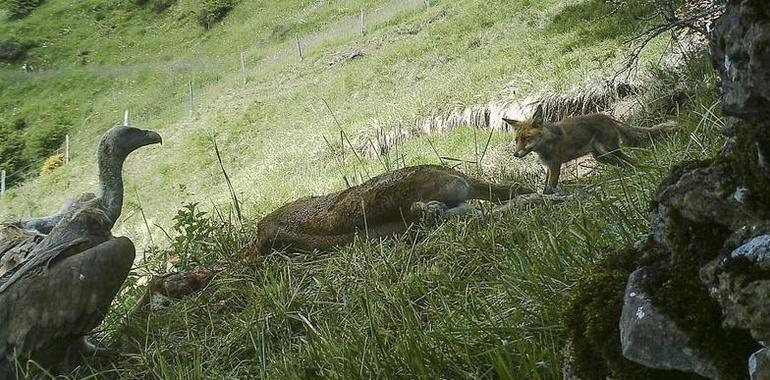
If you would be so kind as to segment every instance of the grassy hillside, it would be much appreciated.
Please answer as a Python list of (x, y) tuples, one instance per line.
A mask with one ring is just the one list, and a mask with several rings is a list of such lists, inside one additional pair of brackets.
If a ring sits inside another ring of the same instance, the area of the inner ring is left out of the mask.
[[(158, 130), (165, 138), (164, 147), (140, 152), (128, 165), (129, 196), (119, 230), (134, 236), (147, 234), (140, 221), (132, 217), (140, 203), (150, 221), (167, 227), (173, 214), (184, 201), (226, 202), (224, 184), (213, 154), (210, 137), (217, 138), (237, 190), (255, 215), (302, 195), (339, 189), (351, 167), (336, 168), (322, 137), (338, 137), (340, 127), (351, 137), (373, 124), (396, 125), (460, 105), (474, 104), (543, 89), (564, 89), (595, 80), (621, 59), (624, 40), (640, 27), (630, 12), (608, 18), (611, 8), (600, 1), (544, 1), (532, 2), (438, 2), (425, 11), (421, 2), (328, 2), (243, 2), (219, 25), (206, 32), (194, 19), (195, 1), (182, 1), (161, 14), (120, 1), (108, 6), (98, 2), (46, 2), (26, 18), (2, 24), (2, 34), (43, 42), (31, 51), (28, 60), (37, 71), (23, 74), (15, 65), (2, 69), (2, 109), (12, 110), (7, 119), (24, 118), (30, 133), (49, 122), (46, 116), (66, 118), (64, 124), (72, 136), (72, 164), (14, 189), (0, 205), (2, 215), (36, 215), (54, 210), (65, 196), (95, 189), (94, 146), (103, 131), (122, 120), (124, 109), (130, 109), (134, 126)], [(404, 9), (367, 26), (368, 34), (362, 38), (354, 26), (361, 8), (372, 12), (397, 6)], [(333, 55), (354, 47), (365, 50), (361, 58), (330, 67), (326, 64)], [(295, 34), (314, 44), (306, 47), (303, 62), (295, 55)], [(406, 163), (436, 161), (429, 149), (407, 157)], [(241, 86), (240, 55), (243, 50), (249, 73), (249, 84)], [(188, 117), (188, 82), (193, 81), (195, 116)], [(383, 169), (372, 159), (370, 173)], [(330, 104), (339, 127), (323, 103)], [(494, 141), (498, 146), (508, 138), (501, 136)], [(154, 228), (154, 237), (159, 240), (163, 234)], [(80, 57), (87, 50), (86, 65)]]
[[(483, 162), (463, 165), (464, 170), (501, 181), (521, 179), (539, 187), (538, 179), (522, 178), (519, 169), (536, 163), (510, 158), (505, 149), (511, 135), (462, 128), (445, 135), (411, 139), (388, 161), (357, 157), (340, 141), (340, 130), (351, 139), (381, 126), (393, 127), (458, 107), (601, 83), (620, 66), (628, 47), (624, 42), (645, 27), (646, 1), (617, 10), (600, 0), (432, 1), (427, 10), (422, 1), (242, 1), (219, 23), (207, 30), (196, 21), (202, 1), (181, 0), (160, 13), (131, 1), (108, 2), (48, 0), (25, 18), (0, 22), (0, 35), (36, 42), (25, 61), (35, 70), (23, 73), (19, 62), (0, 67), (0, 122), (10, 125), (24, 119), (23, 139), (64, 129), (72, 136), (72, 162), (43, 176), (30, 175), (46, 157), (30, 157), (33, 164), (0, 204), (0, 219), (51, 213), (66, 196), (96, 189), (94, 150), (100, 133), (122, 120), (124, 109), (130, 109), (132, 125), (155, 130), (164, 136), (164, 146), (137, 151), (126, 166), (127, 196), (117, 231), (149, 249), (109, 319), (96, 335), (122, 354), (106, 371), (128, 378), (452, 378), (559, 378), (563, 340), (561, 315), (573, 282), (601, 253), (636, 241), (647, 225), (647, 203), (656, 183), (675, 163), (712, 154), (720, 145), (714, 76), (708, 64), (699, 60), (672, 74), (654, 64), (667, 44), (658, 40), (646, 50), (641, 65), (651, 73), (651, 89), (636, 120), (677, 119), (682, 131), (649, 147), (631, 151), (641, 162), (635, 170), (599, 167), (577, 180), (566, 176), (563, 188), (578, 194), (573, 202), (514, 210), (500, 218), (455, 221), (396, 240), (375, 244), (359, 243), (329, 255), (272, 254), (255, 268), (238, 266), (217, 277), (207, 291), (154, 313), (151, 319), (127, 324), (121, 318), (138, 296), (138, 273), (162, 272), (172, 265), (183, 268), (227, 258), (250, 234), (251, 221), (292, 199), (344, 188), (343, 176), (366, 178), (393, 167), (419, 163), (439, 163), (438, 155), (476, 161), (488, 136), (492, 144)], [(247, 219), (243, 228), (230, 214), (231, 201), (212, 143), (215, 138)], [(665, 90), (679, 86), (688, 88), (689, 103), (672, 115), (663, 113), (669, 103)], [(358, 17), (363, 8), (368, 19), (366, 36), (358, 33)], [(191, 201), (208, 214), (176, 212)], [(351, 49), (362, 49), (362, 57), (339, 61)], [(302, 38), (304, 60), (296, 55), (296, 35)], [(241, 51), (247, 68), (247, 84), (242, 84)], [(191, 116), (188, 90), (191, 82), (194, 95)]]

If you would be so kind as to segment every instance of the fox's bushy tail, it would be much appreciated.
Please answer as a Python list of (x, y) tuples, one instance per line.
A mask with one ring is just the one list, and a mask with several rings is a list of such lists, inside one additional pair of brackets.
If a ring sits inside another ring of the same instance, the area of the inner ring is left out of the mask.
[(651, 141), (653, 139), (672, 132), (677, 128), (677, 123), (674, 121), (668, 121), (648, 128), (636, 127), (627, 125), (621, 122), (617, 122), (617, 128), (622, 140), (625, 145), (634, 146), (640, 146)]

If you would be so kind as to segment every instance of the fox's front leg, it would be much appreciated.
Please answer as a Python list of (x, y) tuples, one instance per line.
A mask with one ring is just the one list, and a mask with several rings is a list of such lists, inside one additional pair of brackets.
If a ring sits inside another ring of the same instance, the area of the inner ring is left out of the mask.
[(557, 186), (560, 174), (561, 163), (546, 163), (547, 170), (547, 174), (546, 183), (542, 194), (551, 194), (558, 193)]

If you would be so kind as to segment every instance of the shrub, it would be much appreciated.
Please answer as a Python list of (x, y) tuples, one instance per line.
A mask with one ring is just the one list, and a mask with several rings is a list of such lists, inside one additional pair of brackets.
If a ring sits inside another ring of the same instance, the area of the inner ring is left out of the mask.
[(169, 8), (175, 4), (177, 0), (153, 0), (152, 3), (152, 7), (153, 11), (159, 13)]
[(237, 3), (237, 0), (203, 0), (197, 16), (199, 24), (203, 26), (204, 28), (209, 29), (216, 23), (225, 18), (230, 11), (234, 8)]
[(26, 58), (28, 51), (37, 45), (31, 42), (21, 42), (13, 38), (9, 38), (0, 43), (0, 62), (14, 63), (21, 61)]
[(65, 157), (63, 153), (58, 153), (49, 157), (43, 164), (40, 170), (40, 174), (43, 175), (51, 172), (56, 169), (64, 165), (65, 161)]
[(133, 3), (138, 6), (145, 6), (149, 4), (154, 12), (159, 13), (169, 8), (175, 4), (178, 0), (133, 0)]
[(9, 19), (19, 19), (24, 17), (29, 14), (43, 2), (43, 0), (5, 0), (4, 6), (8, 13)]

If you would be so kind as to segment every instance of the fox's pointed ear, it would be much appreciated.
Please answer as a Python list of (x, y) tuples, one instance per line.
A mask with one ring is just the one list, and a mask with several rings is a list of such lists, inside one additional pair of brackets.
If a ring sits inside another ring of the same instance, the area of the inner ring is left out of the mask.
[(516, 120), (510, 119), (503, 117), (502, 119), (505, 123), (514, 128), (517, 128), (521, 122)]
[(519, 124), (519, 121), (517, 120), (509, 119), (505, 117), (503, 119), (504, 123), (505, 121), (508, 125), (512, 126), (516, 126), (514, 125)]
[(539, 104), (536, 109), (532, 119), (536, 125), (541, 126), (544, 124), (544, 111), (542, 105), (543, 104)]

